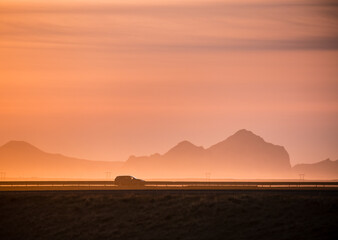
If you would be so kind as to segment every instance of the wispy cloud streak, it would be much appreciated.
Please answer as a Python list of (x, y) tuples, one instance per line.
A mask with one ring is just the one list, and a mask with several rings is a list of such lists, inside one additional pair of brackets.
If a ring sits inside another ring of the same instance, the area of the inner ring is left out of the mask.
[(284, 50), (307, 50), (312, 49), (319, 50), (338, 49), (338, 32), (336, 27), (338, 23), (338, 4), (333, 1), (296, 1), (292, 2), (276, 1), (272, 2), (264, 1), (253, 3), (220, 2), (161, 4), (162, 5), (148, 4), (86, 4), (81, 5), (67, 4), (41, 5), (33, 7), (17, 5), (3, 6), (0, 10), (2, 16), (0, 22), (0, 48), (19, 47), (36, 47), (40, 42), (42, 48), (71, 47), (120, 51), (209, 51)]

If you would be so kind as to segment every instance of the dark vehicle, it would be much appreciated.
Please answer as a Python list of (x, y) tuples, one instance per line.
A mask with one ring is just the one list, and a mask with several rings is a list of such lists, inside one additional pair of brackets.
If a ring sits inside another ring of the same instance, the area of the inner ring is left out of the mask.
[(117, 176), (114, 181), (116, 185), (121, 186), (136, 186), (140, 187), (145, 185), (145, 181), (140, 179), (138, 179), (132, 176)]

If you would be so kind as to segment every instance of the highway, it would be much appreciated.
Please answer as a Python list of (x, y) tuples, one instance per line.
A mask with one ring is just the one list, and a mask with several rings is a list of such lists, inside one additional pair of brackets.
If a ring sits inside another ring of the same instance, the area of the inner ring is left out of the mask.
[(121, 190), (125, 189), (128, 190), (132, 189), (141, 190), (169, 190), (173, 189), (182, 190), (190, 190), (188, 189), (199, 190), (217, 189), (224, 190), (248, 189), (263, 190), (271, 189), (278, 190), (293, 190), (291, 189), (300, 190), (338, 190), (338, 181), (146, 181), (144, 186), (117, 186), (114, 181), (0, 181), (0, 191), (16, 191), (45, 190)]

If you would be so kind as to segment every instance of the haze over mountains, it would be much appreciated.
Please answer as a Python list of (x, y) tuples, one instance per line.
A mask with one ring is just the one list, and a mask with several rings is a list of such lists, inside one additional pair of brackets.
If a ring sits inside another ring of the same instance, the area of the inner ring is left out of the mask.
[(14, 177), (65, 178), (105, 178), (105, 172), (111, 172), (112, 176), (124, 174), (133, 175), (142, 178), (204, 178), (209, 175), (213, 178), (222, 178), (267, 179), (298, 178), (298, 173), (304, 173), (307, 179), (333, 179), (338, 178), (338, 161), (327, 160), (314, 164), (302, 164), (291, 167), (289, 155), (284, 147), (268, 143), (262, 138), (249, 131), (243, 129), (224, 140), (206, 149), (186, 141), (181, 142), (164, 154), (156, 154), (138, 157), (132, 156), (125, 162), (115, 162), (93, 161), (63, 156), (64, 155), (46, 153), (28, 143), (20, 141), (12, 141), (0, 147), (0, 171), (6, 172), (7, 177)]
[(120, 168), (123, 163), (121, 162), (115, 162), (93, 161), (69, 157), (64, 156), (60, 154), (56, 154), (46, 153), (26, 142), (20, 141), (11, 141), (4, 145), (0, 149), (0, 170), (6, 172), (7, 177), (28, 177), (51, 178), (93, 178), (100, 177), (102, 178), (107, 170)]
[[(174, 174), (179, 177), (192, 176), (205, 176), (206, 173), (211, 173), (213, 177), (236, 178), (288, 178), (291, 171), (290, 159), (288, 154), (284, 147), (271, 144), (266, 142), (260, 137), (247, 130), (240, 130), (225, 140), (206, 149), (202, 147), (198, 147), (187, 141), (183, 141), (163, 155), (156, 154), (149, 157), (130, 157), (127, 161), (125, 166), (131, 173), (139, 175), (142, 171), (150, 175), (153, 171), (156, 177), (164, 176), (168, 177)], [(161, 170), (165, 165), (165, 173)]]
[(293, 167), (294, 172), (297, 173), (302, 173), (306, 175), (304, 176), (309, 176), (314, 179), (337, 179), (338, 177), (338, 160), (332, 161), (334, 160), (327, 159), (313, 164), (298, 164)]

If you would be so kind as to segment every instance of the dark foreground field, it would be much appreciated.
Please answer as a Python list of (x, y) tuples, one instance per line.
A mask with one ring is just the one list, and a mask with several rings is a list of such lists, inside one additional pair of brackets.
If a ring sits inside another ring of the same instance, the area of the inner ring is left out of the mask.
[(49, 239), (145, 239), (281, 239), (338, 239), (338, 191), (332, 191), (68, 191), (57, 192), (0, 192), (0, 239)]

